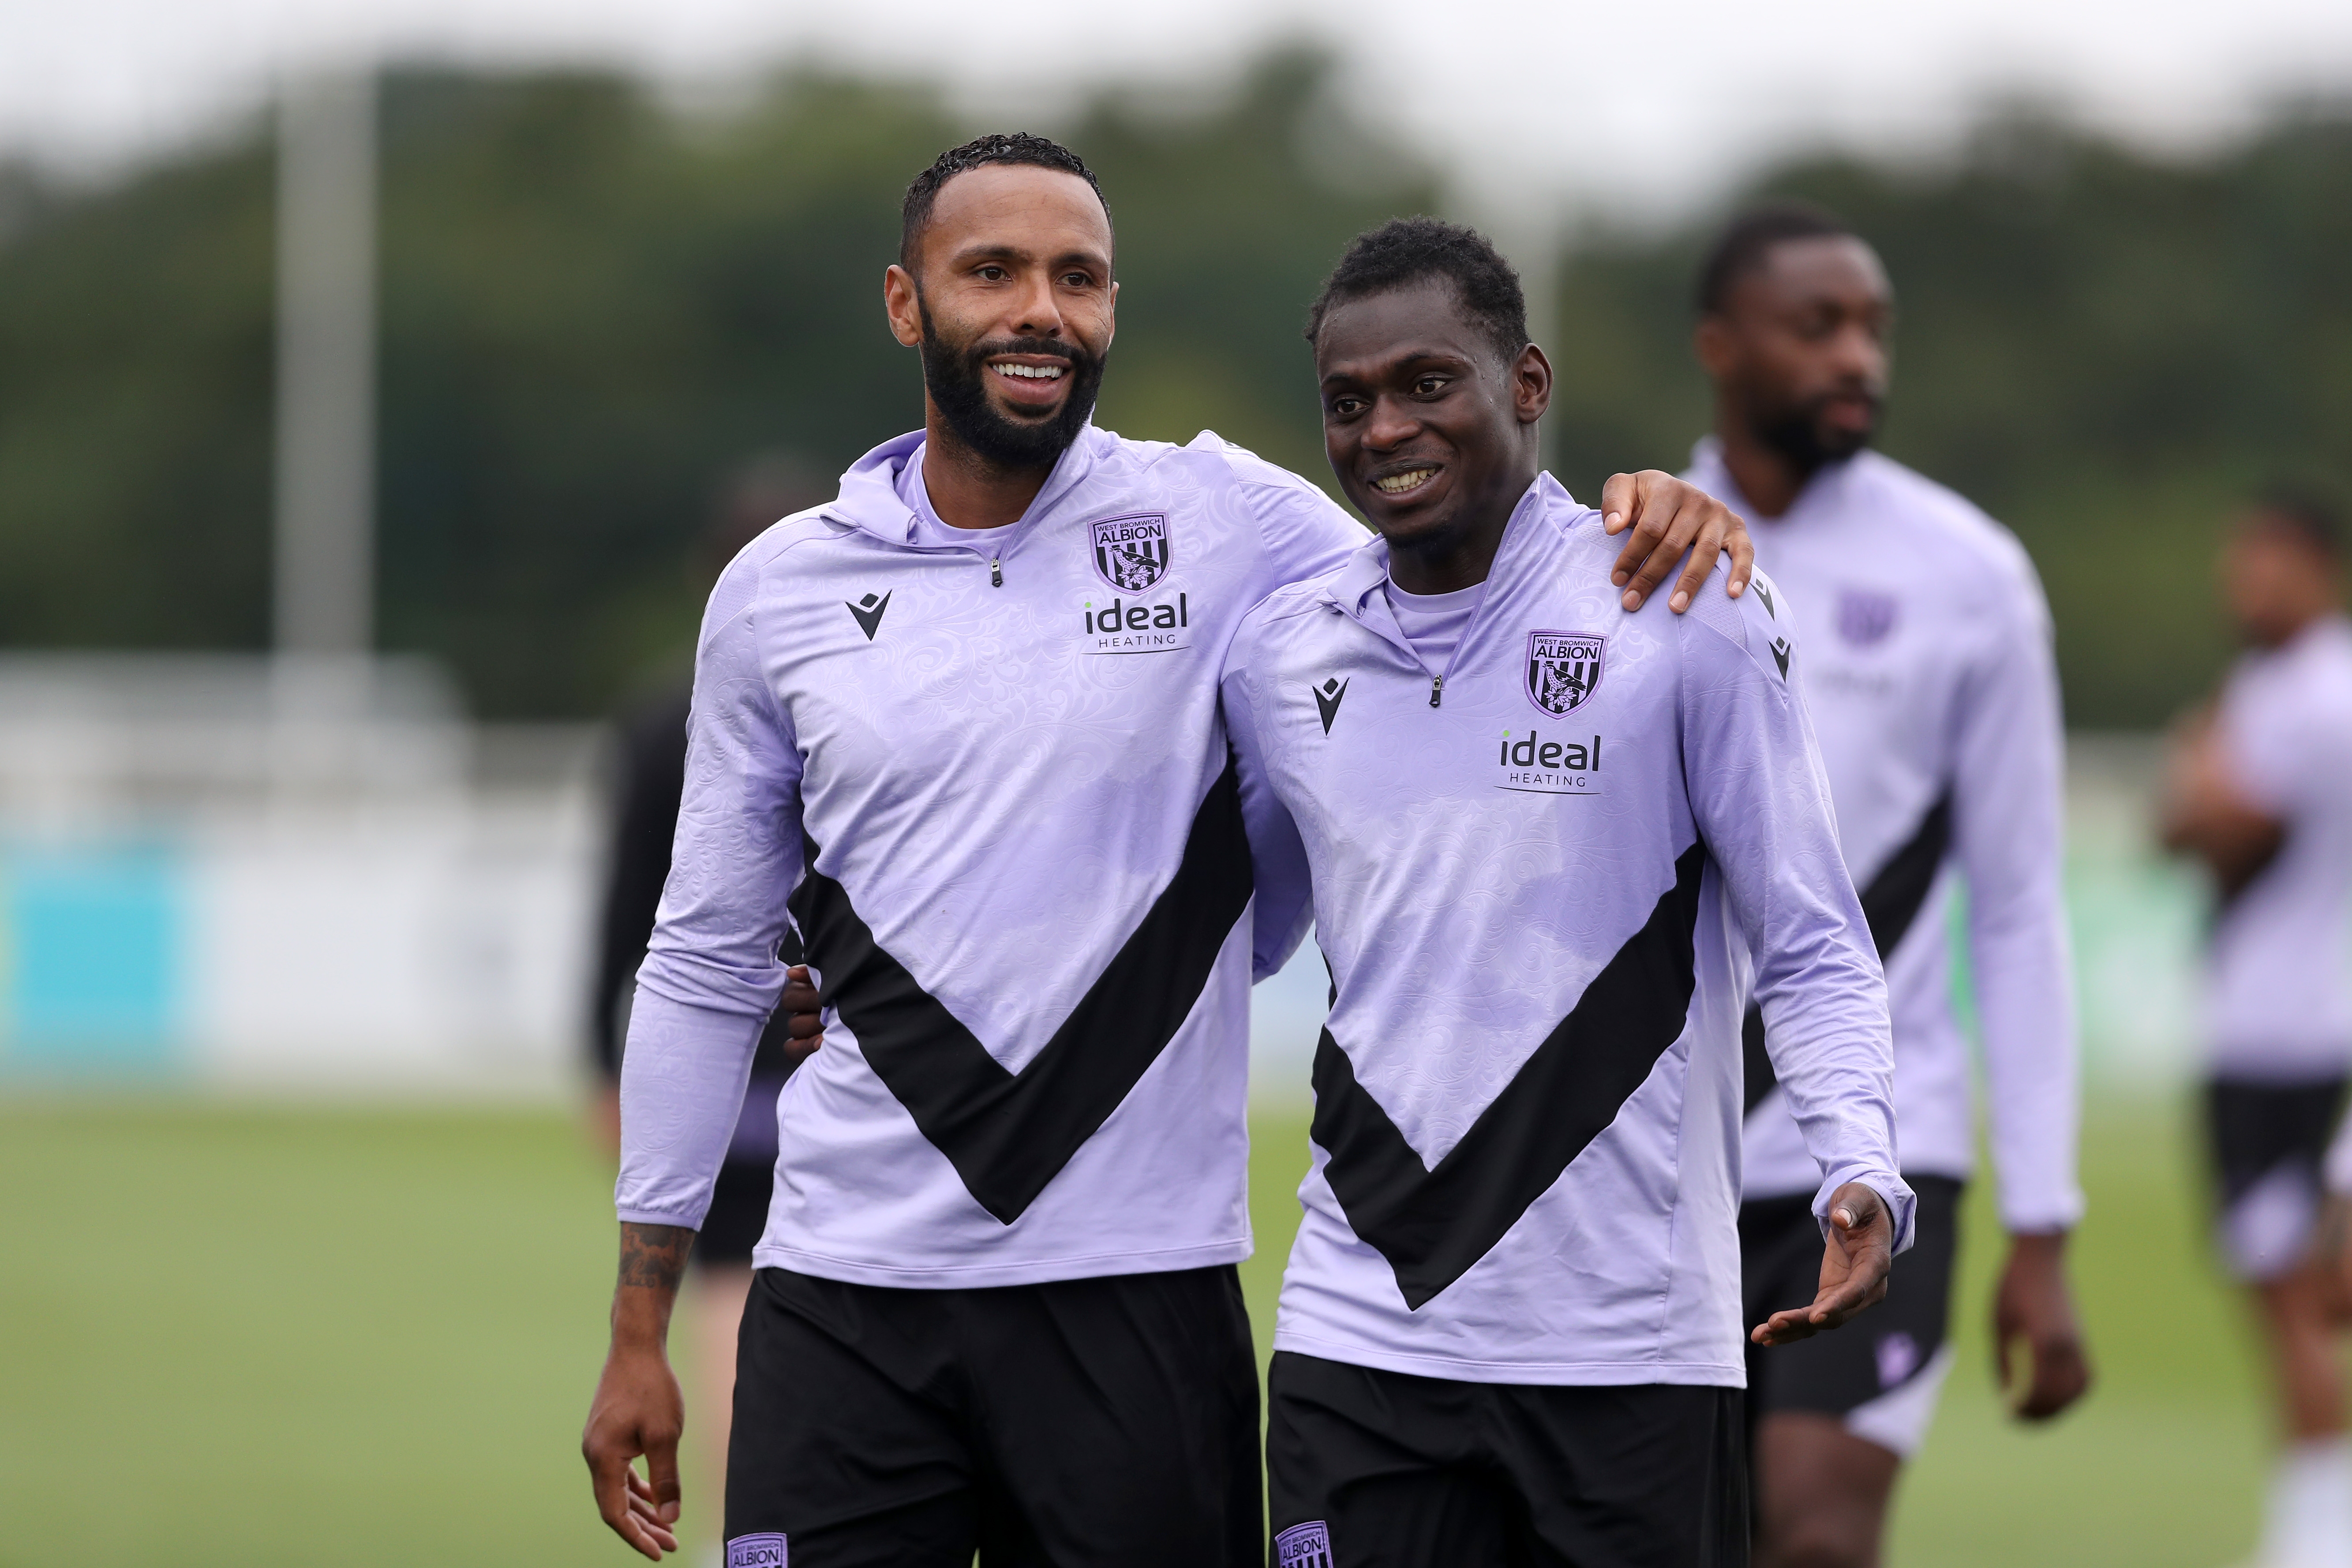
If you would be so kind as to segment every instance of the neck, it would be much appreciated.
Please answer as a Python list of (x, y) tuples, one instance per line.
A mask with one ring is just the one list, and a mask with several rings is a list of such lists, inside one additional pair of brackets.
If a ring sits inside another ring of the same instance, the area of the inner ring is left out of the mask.
[(1733, 411), (1718, 403), (1716, 430), (1726, 466), (1752, 510), (1762, 519), (1776, 519), (1786, 513), (1815, 470), (1801, 467), (1783, 454), (1761, 442)]
[(2298, 615), (2273, 623), (2250, 639), (2255, 646), (2267, 651), (2274, 651), (2293, 644), (2314, 624), (2342, 608), (2333, 600), (2305, 607)]
[(1473, 518), (1461, 526), (1443, 531), (1439, 537), (1402, 542), (1391, 540), (1390, 576), (1399, 589), (1409, 594), (1431, 595), (1460, 591), (1487, 579), (1507, 524), (1520, 500), (1538, 476), (1531, 465), (1522, 473), (1507, 479), (1502, 493), (1484, 500)]
[(940, 521), (959, 529), (982, 530), (1008, 526), (1023, 518), (1054, 470), (1052, 462), (1032, 467), (1007, 468), (991, 462), (956, 436), (926, 396), (926, 442), (922, 478), (929, 498)]

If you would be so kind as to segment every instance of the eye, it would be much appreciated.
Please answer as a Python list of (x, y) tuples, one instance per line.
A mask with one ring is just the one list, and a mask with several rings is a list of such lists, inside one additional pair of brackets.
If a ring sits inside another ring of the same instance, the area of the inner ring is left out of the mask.
[(1010, 275), (1004, 268), (996, 264), (983, 264), (976, 269), (976, 274), (982, 280), (992, 282), (1005, 280)]
[(1419, 396), (1435, 396), (1451, 382), (1449, 377), (1434, 374), (1428, 374), (1416, 378), (1413, 384), (1414, 394)]
[(1086, 289), (1093, 286), (1094, 280), (1090, 275), (1083, 272), (1072, 272), (1065, 275), (1062, 280), (1065, 286), (1073, 289)]
[(1352, 395), (1344, 395), (1331, 399), (1326, 406), (1331, 417), (1342, 419), (1352, 417), (1364, 406), (1362, 399)]

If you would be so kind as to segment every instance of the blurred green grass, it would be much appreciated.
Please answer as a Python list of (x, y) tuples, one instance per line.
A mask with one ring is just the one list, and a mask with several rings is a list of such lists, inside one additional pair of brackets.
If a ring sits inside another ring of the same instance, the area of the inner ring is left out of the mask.
[[(0, 1184), (15, 1217), (0, 1283), (0, 1479), (19, 1516), (0, 1557), (18, 1568), (60, 1564), (585, 1563), (635, 1561), (594, 1521), (575, 1446), (601, 1350), (612, 1253), (608, 1172), (570, 1119), (551, 1111), (280, 1108), (89, 1100), (0, 1103)], [(2242, 1320), (2207, 1258), (2186, 1121), (2168, 1106), (2103, 1106), (2084, 1140), (2093, 1217), (2078, 1245), (2078, 1272), (2103, 1381), (2089, 1406), (2049, 1431), (2021, 1432), (2002, 1419), (1985, 1372), (1984, 1300), (2000, 1250), (1979, 1184), (1959, 1313), (1961, 1356), (1929, 1445), (1904, 1487), (1891, 1561), (1895, 1568), (2097, 1563), (2219, 1568), (2250, 1542), (2266, 1439)], [(1259, 1116), (1253, 1194), (1261, 1249), (1244, 1272), (1263, 1348), (1306, 1158), (1303, 1118)]]

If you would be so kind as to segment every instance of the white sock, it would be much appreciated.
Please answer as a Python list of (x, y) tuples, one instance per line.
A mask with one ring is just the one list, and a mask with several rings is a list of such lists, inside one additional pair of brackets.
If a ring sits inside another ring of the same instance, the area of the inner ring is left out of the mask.
[(2352, 1437), (2339, 1436), (2292, 1445), (2275, 1462), (2270, 1490), (2262, 1561), (2269, 1568), (2352, 1568)]

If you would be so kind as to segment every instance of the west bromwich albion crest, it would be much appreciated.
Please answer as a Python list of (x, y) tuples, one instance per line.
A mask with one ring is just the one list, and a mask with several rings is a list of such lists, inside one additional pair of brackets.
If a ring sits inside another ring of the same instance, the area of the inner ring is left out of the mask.
[(1171, 558), (1169, 526), (1165, 514), (1135, 514), (1093, 522), (1088, 529), (1097, 574), (1114, 590), (1136, 594), (1150, 589), (1168, 570)]
[(1541, 630), (1529, 633), (1526, 676), (1526, 693), (1538, 710), (1562, 717), (1588, 700), (1601, 679), (1606, 638), (1604, 635)]

